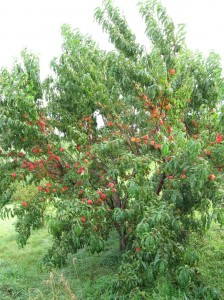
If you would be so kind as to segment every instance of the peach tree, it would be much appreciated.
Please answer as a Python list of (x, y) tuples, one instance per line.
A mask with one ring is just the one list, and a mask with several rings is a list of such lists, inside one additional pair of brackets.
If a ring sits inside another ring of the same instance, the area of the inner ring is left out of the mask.
[[(86, 246), (92, 253), (102, 251), (109, 235), (116, 231), (120, 246), (121, 260), (114, 285), (119, 296), (137, 299), (149, 297), (148, 291), (163, 277), (182, 289), (191, 291), (192, 297), (217, 299), (215, 292), (209, 289), (203, 290), (200, 278), (200, 265), (196, 251), (186, 252), (191, 233), (203, 235), (213, 220), (223, 224), (223, 204), (224, 118), (222, 106), (223, 86), (219, 56), (211, 52), (207, 59), (200, 53), (189, 50), (185, 44), (184, 25), (175, 26), (160, 2), (153, 0), (139, 4), (139, 10), (146, 25), (146, 33), (151, 45), (149, 50), (137, 42), (123, 15), (107, 0), (95, 12), (95, 18), (107, 34), (114, 47), (114, 51), (102, 51), (92, 39), (66, 25), (62, 27), (63, 44), (61, 56), (52, 60), (51, 65), (53, 75), (40, 83), (38, 58), (24, 50), (21, 61), (16, 61), (11, 71), (2, 68), (0, 76), (1, 95), (0, 102), (0, 137), (1, 141), (0, 168), (1, 217), (5, 218), (11, 215), (17, 218), (18, 243), (24, 247), (33, 229), (46, 225), (53, 238), (53, 243), (44, 260), (60, 266), (65, 263), (68, 255)], [(19, 182), (28, 189), (32, 185), (32, 193), (23, 201), (15, 201), (15, 190)]]

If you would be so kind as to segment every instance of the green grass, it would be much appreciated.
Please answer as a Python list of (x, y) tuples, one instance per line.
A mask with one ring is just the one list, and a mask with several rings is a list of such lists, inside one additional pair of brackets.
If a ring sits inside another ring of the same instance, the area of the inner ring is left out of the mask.
[(34, 234), (27, 245), (24, 249), (19, 248), (16, 242), (16, 235), (13, 224), (13, 219), (5, 221), (0, 221), (0, 241), (1, 239), (0, 250), (0, 299), (32, 299), (30, 296), (31, 293), (38, 293), (39, 288), (42, 284), (43, 278), (47, 278), (46, 274), (41, 268), (41, 257), (49, 246), (50, 242), (47, 232), (43, 230)]
[(92, 255), (84, 250), (79, 251), (75, 256), (70, 256), (68, 260), (68, 266), (62, 269), (55, 269), (51, 270), (42, 264), (42, 259), (47, 250), (51, 246), (51, 241), (46, 230), (39, 230), (34, 232), (28, 243), (23, 249), (18, 247), (16, 240), (16, 235), (13, 225), (13, 220), (8, 220), (4, 221), (0, 220), (0, 300), (14, 299), (19, 300), (45, 300), (52, 299), (57, 300), (79, 299), (77, 300), (100, 299), (112, 299), (110, 293), (112, 285), (112, 278), (118, 259), (118, 245), (114, 245), (113, 238), (109, 239), (103, 254), (96, 254)]
[[(108, 241), (104, 252), (92, 255), (86, 250), (81, 250), (75, 255), (70, 255), (68, 261), (68, 266), (61, 269), (49, 269), (42, 264), (42, 258), (51, 244), (51, 240), (46, 230), (41, 230), (34, 232), (25, 248), (19, 248), (16, 242), (16, 235), (13, 224), (14, 220), (0, 220), (0, 300), (6, 300), (10, 299), (21, 300), (95, 300), (101, 299), (106, 300), (116, 300), (112, 293), (112, 285), (113, 279), (119, 260), (118, 246), (115, 238), (111, 237)], [(204, 282), (210, 286), (221, 290), (224, 300), (224, 232), (218, 226), (213, 225), (211, 230), (206, 234), (204, 239), (192, 238), (191, 247), (195, 247), (199, 249), (199, 269), (204, 279)], [(167, 281), (161, 280), (156, 288), (152, 291), (150, 300), (189, 300), (186, 296), (173, 288)]]
[(211, 229), (207, 232), (204, 238), (196, 242), (196, 244), (200, 254), (200, 259), (199, 264), (200, 268), (203, 278), (207, 285), (219, 289), (221, 292), (223, 300), (224, 298), (224, 230), (217, 224), (213, 224)]

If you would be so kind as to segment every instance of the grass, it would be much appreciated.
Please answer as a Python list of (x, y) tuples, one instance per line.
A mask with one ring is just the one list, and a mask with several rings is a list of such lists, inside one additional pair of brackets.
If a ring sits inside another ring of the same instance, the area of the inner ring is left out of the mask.
[(196, 241), (197, 248), (200, 249), (200, 259), (199, 263), (201, 272), (205, 282), (208, 284), (206, 285), (219, 289), (221, 292), (223, 300), (224, 298), (224, 232), (222, 228), (217, 224), (213, 224), (212, 228), (206, 234), (203, 240)]
[[(112, 292), (112, 284), (117, 265), (119, 260), (118, 246), (113, 236), (108, 241), (104, 252), (92, 255), (84, 249), (79, 251), (76, 255), (70, 255), (68, 259), (68, 266), (61, 269), (49, 269), (42, 264), (42, 259), (47, 250), (50, 246), (51, 240), (46, 230), (41, 230), (34, 232), (25, 248), (19, 248), (16, 242), (16, 235), (13, 224), (14, 219), (4, 221), (0, 220), (0, 300), (7, 300), (11, 299), (20, 300), (93, 300), (97, 299), (110, 300), (114, 300)], [(221, 290), (222, 295), (224, 300), (224, 233), (218, 226), (213, 225), (211, 230), (206, 234), (204, 239), (193, 238), (191, 247), (195, 247), (199, 249), (200, 258), (199, 263), (200, 271), (206, 283), (210, 286)], [(152, 292), (150, 300), (189, 300), (184, 295), (175, 290), (165, 281), (161, 281), (156, 288)]]
[(36, 294), (42, 282), (42, 278), (46, 276), (41, 268), (41, 257), (48, 247), (50, 243), (47, 232), (46, 231), (36, 232), (30, 240), (26, 248), (23, 249), (19, 248), (16, 242), (16, 234), (13, 225), (13, 219), (5, 221), (0, 221), (0, 238), (1, 242), (0, 249), (0, 271), (0, 299), (31, 299), (30, 294), (32, 291)]
[(66, 300), (70, 299), (74, 300), (103, 299), (112, 299), (111, 296), (112, 277), (114, 273), (114, 267), (117, 263), (118, 257), (118, 246), (114, 244), (113, 238), (109, 239), (103, 254), (96, 254), (92, 255), (84, 250), (79, 251), (75, 256), (70, 256), (68, 260), (68, 266), (62, 269), (57, 269), (51, 270), (42, 264), (42, 258), (51, 244), (51, 240), (46, 230), (41, 230), (34, 232), (27, 245), (23, 249), (18, 247), (16, 240), (16, 235), (13, 225), (13, 219), (4, 221), (0, 219), (0, 300), (14, 299), (19, 300)]

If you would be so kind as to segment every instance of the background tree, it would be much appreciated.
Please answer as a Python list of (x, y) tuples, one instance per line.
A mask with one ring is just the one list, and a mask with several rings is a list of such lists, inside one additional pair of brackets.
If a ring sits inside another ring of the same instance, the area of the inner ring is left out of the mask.
[[(19, 234), (18, 242), (24, 246), (32, 229), (41, 226), (46, 219), (54, 243), (44, 259), (58, 265), (66, 262), (67, 254), (75, 252), (83, 247), (87, 247), (93, 252), (102, 250), (105, 241), (111, 232), (116, 232), (120, 243), (121, 262), (115, 283), (118, 300), (122, 295), (132, 299), (148, 298), (148, 292), (161, 278), (187, 290), (193, 298), (216, 297), (208, 290), (202, 290), (198, 268), (198, 259), (195, 251), (185, 256), (190, 233), (202, 234), (209, 226), (213, 219), (223, 223), (223, 113), (219, 105), (223, 95), (223, 81), (221, 77), (220, 58), (212, 52), (207, 59), (187, 49), (184, 39), (184, 28), (182, 24), (176, 27), (159, 1), (147, 1), (138, 5), (146, 26), (146, 33), (151, 43), (150, 51), (138, 44), (125, 19), (111, 1), (104, 1), (102, 8), (96, 9), (95, 17), (115, 47), (114, 51), (104, 52), (88, 37), (83, 36), (79, 31), (73, 31), (66, 25), (62, 27), (63, 43), (61, 56), (52, 61), (53, 76), (46, 79), (41, 87), (39, 79), (38, 60), (33, 56), (24, 51), (22, 64), (16, 63), (12, 71), (1, 70), (1, 139), (3, 147), (1, 153), (1, 171), (2, 217), (10, 213), (17, 216), (16, 228)], [(11, 209), (5, 206), (10, 202), (17, 181), (22, 181), (25, 186), (36, 185), (36, 195)], [(46, 112), (36, 101), (43, 93), (47, 101)]]

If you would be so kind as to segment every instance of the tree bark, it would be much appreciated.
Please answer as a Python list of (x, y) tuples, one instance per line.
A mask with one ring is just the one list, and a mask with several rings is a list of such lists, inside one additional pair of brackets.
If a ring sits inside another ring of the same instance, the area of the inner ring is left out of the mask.
[(127, 242), (127, 237), (126, 233), (122, 232), (122, 229), (120, 224), (115, 223), (115, 227), (119, 236), (119, 242), (120, 252), (124, 252), (126, 250)]
[(124, 252), (126, 249), (126, 245), (127, 245), (126, 241), (126, 237), (125, 234), (120, 232), (119, 234), (120, 238), (120, 252)]
[(156, 194), (159, 195), (161, 191), (166, 178), (166, 174), (164, 172), (160, 180), (156, 190)]

